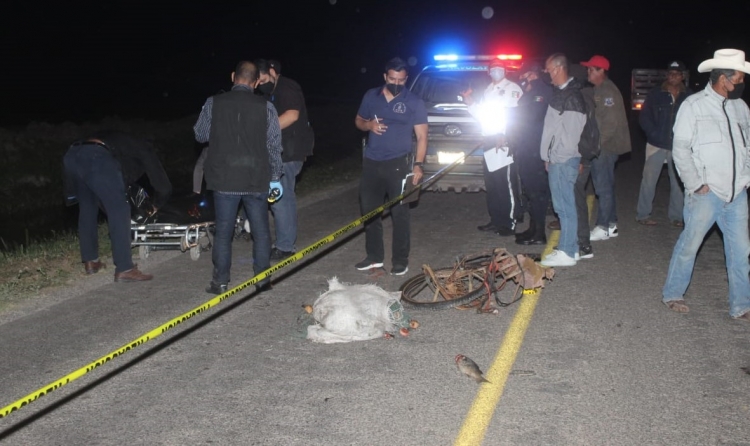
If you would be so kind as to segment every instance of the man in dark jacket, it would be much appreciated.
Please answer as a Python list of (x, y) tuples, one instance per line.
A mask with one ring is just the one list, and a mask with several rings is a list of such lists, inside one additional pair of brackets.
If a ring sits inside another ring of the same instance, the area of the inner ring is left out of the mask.
[[(206, 292), (219, 295), (228, 289), (232, 259), (232, 243), (238, 208), (242, 204), (248, 218), (253, 236), (253, 269), (256, 275), (270, 267), (270, 253), (271, 247), (267, 200), (270, 191), (278, 189), (277, 200), (283, 196), (283, 187), (279, 181), (282, 173), (281, 148), (281, 138), (278, 116), (273, 105), (262, 97), (254, 94), (253, 89), (258, 81), (258, 70), (252, 62), (240, 61), (231, 76), (234, 84), (230, 91), (208, 98), (194, 127), (196, 140), (201, 143), (209, 142), (209, 148), (204, 168), (207, 189), (213, 191), (216, 217), (214, 246), (212, 256), (214, 266), (212, 279)], [(255, 286), (260, 292), (270, 288), (270, 279), (265, 279)]]
[(278, 114), (282, 137), (282, 148), (283, 173), (281, 180), (284, 191), (284, 199), (275, 201), (271, 207), (274, 218), (276, 241), (271, 253), (271, 260), (277, 261), (292, 255), (296, 252), (297, 224), (297, 209), (295, 189), (297, 176), (300, 172), (307, 157), (312, 155), (314, 137), (309, 121), (304, 97), (300, 85), (292, 79), (281, 75), (281, 64), (277, 61), (260, 59), (255, 62), (259, 71), (259, 83), (258, 88), (275, 107)]
[(516, 243), (523, 245), (541, 245), (546, 244), (545, 223), (546, 214), (550, 198), (549, 184), (545, 167), (539, 152), (545, 117), (553, 91), (551, 85), (543, 82), (540, 77), (543, 69), (539, 64), (535, 63), (521, 68), (520, 85), (524, 92), (520, 99), (509, 124), (509, 132), (514, 154), (514, 160), (517, 166), (522, 185), (523, 191), (527, 199), (530, 220), (528, 229), (516, 235)]
[(669, 64), (667, 78), (662, 85), (651, 90), (647, 96), (640, 114), (640, 124), (647, 137), (646, 156), (638, 200), (636, 220), (641, 224), (650, 226), (658, 223), (651, 218), (652, 207), (655, 191), (665, 160), (666, 160), (670, 184), (670, 197), (668, 211), (668, 218), (675, 227), (683, 227), (683, 207), (684, 195), (673, 163), (672, 152), (673, 128), (678, 109), (682, 103), (692, 92), (684, 83), (684, 74), (686, 67), (682, 62), (674, 61)]
[(604, 56), (594, 55), (589, 61), (581, 62), (583, 66), (587, 67), (588, 79), (593, 85), (594, 100), (596, 107), (595, 115), (600, 135), (601, 147), (601, 153), (591, 162), (591, 175), (598, 201), (596, 225), (590, 233), (590, 241), (607, 240), (618, 236), (615, 190), (615, 165), (620, 155), (630, 152), (632, 148), (626, 112), (621, 92), (609, 78), (610, 62)]
[(155, 192), (152, 213), (165, 204), (171, 194), (172, 186), (150, 142), (118, 131), (102, 131), (74, 143), (63, 157), (66, 176), (66, 198), (70, 201), (76, 200), (79, 204), (79, 236), (81, 256), (87, 274), (95, 274), (106, 265), (98, 259), (98, 213), (100, 203), (106, 213), (115, 269), (114, 282), (130, 282), (151, 280), (154, 276), (142, 273), (132, 261), (131, 252), (131, 213), (126, 194), (126, 188), (140, 179), (145, 172)]

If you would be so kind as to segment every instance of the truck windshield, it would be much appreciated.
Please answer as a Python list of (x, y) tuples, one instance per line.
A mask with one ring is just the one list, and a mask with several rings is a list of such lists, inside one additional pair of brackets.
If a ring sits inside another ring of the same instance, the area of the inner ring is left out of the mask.
[(457, 71), (453, 72), (425, 72), (421, 74), (412, 87), (412, 91), (420, 96), (425, 102), (428, 107), (438, 104), (459, 104), (464, 103), (460, 97), (462, 92), (470, 88), (473, 90), (473, 95), (475, 100), (480, 100), (485, 89), (489, 83), (490, 79), (485, 71), (478, 71), (466, 72)]

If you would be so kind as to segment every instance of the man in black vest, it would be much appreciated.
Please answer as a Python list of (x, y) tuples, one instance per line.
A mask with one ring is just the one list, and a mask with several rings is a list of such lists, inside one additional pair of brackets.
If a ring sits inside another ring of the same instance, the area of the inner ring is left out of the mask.
[[(268, 216), (268, 197), (271, 190), (278, 190), (277, 200), (283, 195), (283, 187), (279, 181), (282, 174), (281, 139), (278, 116), (273, 105), (253, 92), (259, 78), (257, 68), (252, 62), (240, 61), (231, 76), (234, 85), (231, 90), (208, 98), (194, 127), (196, 140), (202, 143), (209, 142), (210, 149), (205, 160), (204, 171), (207, 189), (213, 191), (216, 217), (215, 222), (215, 236), (212, 258), (214, 266), (212, 280), (206, 292), (219, 295), (228, 289), (232, 259), (232, 243), (238, 208), (241, 202), (248, 217), (253, 237), (253, 270), (256, 275), (270, 267), (270, 257), (271, 243)], [(255, 286), (260, 291), (270, 290), (270, 279), (265, 279)]]
[(282, 147), (283, 174), (281, 180), (285, 193), (284, 199), (275, 201), (271, 207), (274, 218), (276, 241), (271, 253), (271, 260), (278, 261), (296, 253), (297, 223), (297, 209), (295, 189), (296, 177), (300, 172), (307, 157), (312, 154), (314, 136), (309, 121), (305, 101), (300, 85), (290, 78), (281, 76), (281, 64), (277, 61), (260, 59), (255, 61), (259, 71), (259, 83), (258, 88), (276, 108), (282, 133)]

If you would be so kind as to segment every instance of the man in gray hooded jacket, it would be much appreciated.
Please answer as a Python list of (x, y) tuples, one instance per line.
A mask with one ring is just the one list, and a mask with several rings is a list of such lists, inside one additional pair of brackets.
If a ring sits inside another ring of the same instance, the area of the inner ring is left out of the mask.
[(708, 231), (716, 222), (724, 236), (724, 245), (729, 288), (729, 315), (736, 319), (750, 321), (750, 264), (748, 260), (750, 253), (750, 241), (748, 233), (748, 199), (746, 190), (750, 182), (750, 110), (741, 97), (744, 87), (745, 73), (750, 73), (750, 63), (746, 62), (743, 50), (724, 49), (714, 52), (714, 58), (701, 62), (698, 72), (710, 72), (710, 81), (704, 90), (687, 98), (678, 112), (674, 128), (673, 156), (675, 165), (685, 186), (685, 201), (683, 213), (685, 227), (674, 248), (663, 293), (663, 302), (673, 311), (686, 314), (689, 310), (683, 298), (690, 282), (697, 253)]
[(569, 63), (567, 57), (561, 53), (550, 55), (545, 64), (545, 73), (555, 88), (545, 117), (540, 150), (541, 159), (546, 163), (550, 188), (554, 210), (559, 215), (561, 231), (558, 247), (542, 259), (541, 264), (545, 266), (572, 266), (577, 264), (576, 257), (578, 253), (577, 226), (577, 215), (574, 188), (578, 175), (581, 156), (578, 147), (583, 129), (587, 120), (585, 103), (581, 91), (582, 86), (581, 82), (569, 75)]

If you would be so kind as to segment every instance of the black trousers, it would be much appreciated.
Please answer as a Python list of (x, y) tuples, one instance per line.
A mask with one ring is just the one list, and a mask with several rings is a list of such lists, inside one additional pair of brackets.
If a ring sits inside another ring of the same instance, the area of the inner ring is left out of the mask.
[[(402, 190), (402, 182), (407, 174), (411, 172), (407, 158), (406, 156), (384, 161), (376, 161), (365, 158), (363, 162), (362, 176), (359, 190), (361, 215), (368, 213), (401, 194)], [(397, 204), (389, 208), (393, 225), (392, 250), (392, 265), (408, 266), (408, 259), (410, 251), (410, 225), (409, 204)], [(366, 246), (367, 259), (373, 262), (382, 263), (385, 255), (383, 238), (382, 215), (378, 215), (365, 223)]]
[(545, 224), (546, 215), (550, 200), (549, 182), (544, 162), (539, 157), (527, 156), (526, 157), (516, 156), (515, 164), (518, 164), (518, 170), (523, 189), (523, 195), (525, 195), (527, 200), (527, 207), (531, 220), (543, 228)]
[(517, 167), (515, 163), (492, 172), (488, 172), (487, 164), (483, 161), (483, 168), (486, 193), (486, 203), (491, 222), (496, 228), (506, 228), (515, 229), (515, 217), (516, 207), (518, 202)]
[(590, 245), (590, 234), (588, 206), (586, 198), (586, 186), (589, 180), (591, 167), (590, 163), (584, 163), (579, 173), (574, 188), (576, 206), (578, 222), (577, 234), (579, 247)]

